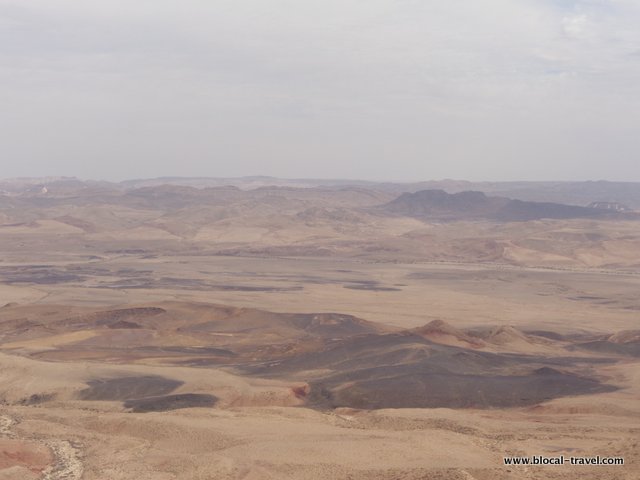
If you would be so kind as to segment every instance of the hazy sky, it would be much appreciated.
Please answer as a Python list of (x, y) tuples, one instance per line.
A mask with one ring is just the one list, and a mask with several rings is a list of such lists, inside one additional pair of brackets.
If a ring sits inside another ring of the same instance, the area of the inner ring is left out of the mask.
[(103, 179), (162, 176), (264, 176), (414, 180), (449, 178), (477, 180), (570, 180), (599, 179), (640, 181), (640, 0), (50, 0), (0, 0), (0, 177), (66, 175)]

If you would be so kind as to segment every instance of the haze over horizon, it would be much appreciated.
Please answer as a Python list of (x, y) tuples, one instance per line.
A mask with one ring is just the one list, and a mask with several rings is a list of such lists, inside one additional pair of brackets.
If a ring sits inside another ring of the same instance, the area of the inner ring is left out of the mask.
[(638, 165), (640, 108), (640, 3), (627, 0), (492, 0), (481, 3), (465, 0), (441, 3), (406, 0), (335, 1), (175, 0), (138, 1), (0, 0), (0, 137), (3, 177), (60, 175), (109, 180), (171, 176), (234, 177), (260, 175), (288, 178), (339, 178), (381, 181), (413, 181), (457, 177), (473, 181), (506, 180), (585, 180), (640, 181)]

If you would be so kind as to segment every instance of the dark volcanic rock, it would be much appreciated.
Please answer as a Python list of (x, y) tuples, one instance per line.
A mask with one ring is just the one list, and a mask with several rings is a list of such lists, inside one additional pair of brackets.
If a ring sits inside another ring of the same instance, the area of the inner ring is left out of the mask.
[(346, 407), (368, 409), (391, 408), (471, 408), (512, 407), (530, 405), (562, 396), (613, 391), (615, 387), (603, 385), (596, 381), (558, 372), (534, 373), (530, 375), (519, 376), (507, 375), (500, 376), (490, 375), (460, 375), (429, 373), (414, 373), (402, 376), (370, 379), (356, 382), (348, 386), (326, 386), (321, 383), (312, 384), (310, 402), (318, 406), (331, 408)]
[(80, 391), (78, 395), (80, 399), (85, 400), (111, 401), (162, 395), (170, 393), (183, 384), (183, 382), (159, 376), (139, 376), (135, 377), (125, 377), (109, 379), (97, 379), (87, 382), (89, 388)]
[(577, 348), (599, 353), (619, 355), (635, 357), (640, 357), (640, 342), (619, 343), (604, 340), (587, 342), (576, 345)]
[(109, 325), (108, 326), (109, 329), (138, 329), (142, 328), (142, 326), (134, 322), (130, 322), (125, 320), (121, 320), (116, 322)]
[(138, 399), (128, 400), (124, 402), (124, 406), (131, 409), (135, 413), (158, 412), (185, 408), (202, 407), (212, 407), (217, 403), (218, 398), (212, 395), (206, 394), (200, 394), (189, 393), (182, 394), (152, 397)]
[(613, 391), (617, 388), (567, 372), (576, 362), (584, 362), (588, 360), (565, 357), (552, 358), (518, 354), (500, 354), (467, 349), (434, 343), (414, 332), (383, 335), (365, 335), (337, 342), (321, 351), (301, 354), (287, 359), (244, 367), (245, 372), (263, 376), (295, 378), (312, 386), (306, 402), (311, 406), (322, 408), (348, 407), (368, 409), (387, 408), (421, 408), (426, 407), (469, 408), (508, 407), (530, 405), (561, 396)]
[(152, 317), (166, 313), (167, 313), (165, 309), (156, 307), (140, 307), (136, 308), (130, 308), (111, 310), (96, 313), (86, 316), (85, 320), (95, 322), (96, 325), (111, 325), (117, 322), (127, 322)]

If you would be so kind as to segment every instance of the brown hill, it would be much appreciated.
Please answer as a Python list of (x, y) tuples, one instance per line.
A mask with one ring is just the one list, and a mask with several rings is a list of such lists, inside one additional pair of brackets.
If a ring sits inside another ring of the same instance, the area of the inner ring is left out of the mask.
[(499, 345), (503, 345), (520, 342), (531, 343), (531, 339), (524, 333), (511, 326), (504, 325), (484, 330), (478, 330), (473, 333), (487, 342)]
[(621, 344), (636, 343), (640, 343), (640, 330), (627, 330), (616, 333), (607, 339), (611, 342)]
[(600, 353), (636, 357), (640, 357), (640, 330), (626, 330), (607, 337), (594, 339), (594, 340), (578, 344), (577, 348), (584, 349)]
[(384, 327), (350, 315), (334, 313), (280, 313), (248, 308), (239, 308), (222, 305), (178, 302), (163, 302), (159, 304), (112, 309), (78, 308), (62, 306), (9, 306), (0, 310), (0, 348), (42, 359), (95, 359), (108, 358), (119, 362), (152, 359), (154, 363), (177, 364), (222, 364), (234, 361), (265, 359), (321, 348), (327, 342), (359, 335), (384, 332)]
[(435, 343), (468, 348), (481, 348), (486, 345), (480, 338), (473, 337), (445, 322), (441, 320), (435, 320), (423, 326), (412, 330), (412, 332)]

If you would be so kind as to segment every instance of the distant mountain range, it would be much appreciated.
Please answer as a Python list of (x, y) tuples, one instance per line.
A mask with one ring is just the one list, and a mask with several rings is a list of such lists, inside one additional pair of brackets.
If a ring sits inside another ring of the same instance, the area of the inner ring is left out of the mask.
[(447, 180), (404, 183), (377, 182), (340, 179), (285, 179), (262, 176), (253, 176), (237, 178), (171, 177), (127, 180), (120, 182), (82, 180), (72, 177), (56, 177), (0, 179), (0, 195), (11, 196), (68, 196), (94, 194), (112, 194), (126, 192), (143, 188), (155, 188), (164, 186), (187, 187), (196, 188), (235, 187), (241, 190), (253, 190), (263, 188), (291, 188), (362, 189), (377, 191), (392, 197), (427, 190), (441, 190), (450, 194), (472, 191), (482, 192), (487, 195), (503, 197), (530, 202), (548, 202), (585, 207), (590, 206), (611, 211), (640, 210), (640, 182), (620, 182), (598, 181), (576, 182), (473, 182), (457, 180)]
[[(426, 189), (415, 192), (397, 191), (382, 184), (360, 185), (269, 185), (270, 179), (253, 178), (242, 184), (242, 178), (230, 185), (221, 180), (188, 180), (189, 186), (178, 179), (117, 183), (86, 181), (70, 178), (0, 181), (0, 234), (4, 248), (43, 249), (51, 237), (64, 242), (68, 250), (99, 258), (115, 255), (154, 255), (158, 252), (185, 252), (211, 255), (276, 257), (344, 257), (383, 261), (443, 261), (504, 262), (517, 265), (588, 266), (638, 269), (640, 207), (629, 212), (622, 202), (594, 200), (580, 206), (553, 202), (539, 202), (474, 191), (452, 193), (441, 189)], [(77, 271), (6, 271), (3, 278), (41, 282), (76, 281)], [(130, 278), (113, 288), (141, 288), (152, 282), (155, 289), (163, 285), (163, 279)], [(395, 285), (374, 284), (349, 285), (344, 288), (365, 290), (396, 289)], [(534, 219), (525, 229), (519, 223)]]
[(546, 202), (536, 202), (517, 200), (504, 197), (488, 196), (478, 191), (468, 191), (450, 194), (442, 190), (423, 190), (413, 193), (404, 193), (394, 200), (378, 208), (385, 213), (424, 219), (447, 221), (464, 220), (525, 221), (544, 219), (602, 218), (609, 216), (618, 218), (624, 215), (625, 207), (615, 204), (597, 202), (585, 207)]

